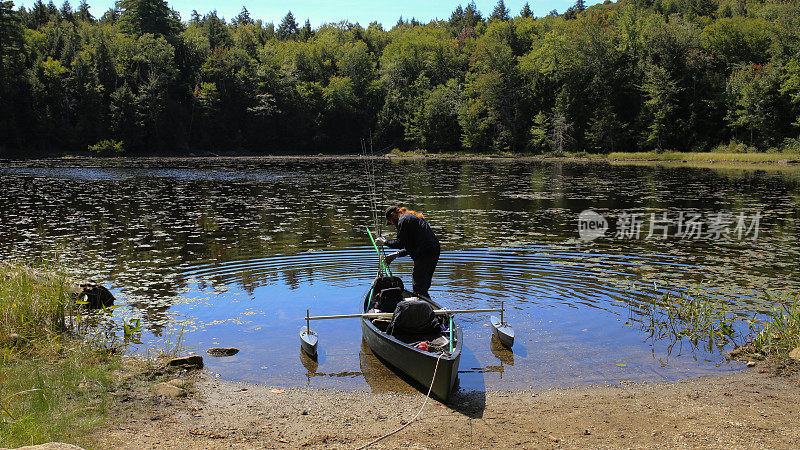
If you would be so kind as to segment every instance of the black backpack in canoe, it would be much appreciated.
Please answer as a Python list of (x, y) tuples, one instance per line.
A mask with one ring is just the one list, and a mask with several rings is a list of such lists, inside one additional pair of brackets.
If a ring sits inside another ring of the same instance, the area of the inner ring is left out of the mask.
[(428, 302), (418, 300), (405, 300), (398, 303), (393, 315), (392, 320), (387, 329), (388, 334), (396, 336), (425, 336), (441, 332), (441, 327), (432, 307)]
[(385, 312), (394, 312), (399, 302), (403, 302), (403, 289), (399, 287), (391, 287), (381, 290), (376, 299), (375, 306), (378, 309)]
[(382, 311), (389, 312), (393, 312), (399, 302), (403, 300), (402, 294), (404, 287), (402, 280), (398, 277), (392, 276), (380, 277), (375, 281), (373, 289), (375, 294), (373, 304), (377, 308)]
[(374, 284), (374, 291), (377, 295), (383, 290), (387, 288), (396, 288), (404, 289), (404, 285), (402, 279), (398, 277), (394, 276), (386, 276), (377, 278)]

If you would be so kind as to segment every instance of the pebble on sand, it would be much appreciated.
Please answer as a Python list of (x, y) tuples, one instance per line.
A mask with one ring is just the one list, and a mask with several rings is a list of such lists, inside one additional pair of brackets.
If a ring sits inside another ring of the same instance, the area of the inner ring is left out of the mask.
[(153, 388), (154, 394), (162, 396), (176, 398), (181, 397), (185, 397), (187, 394), (187, 390), (180, 388), (168, 383), (157, 383)]
[(29, 446), (19, 447), (15, 450), (84, 450), (83, 448), (72, 444), (51, 442), (43, 444)]

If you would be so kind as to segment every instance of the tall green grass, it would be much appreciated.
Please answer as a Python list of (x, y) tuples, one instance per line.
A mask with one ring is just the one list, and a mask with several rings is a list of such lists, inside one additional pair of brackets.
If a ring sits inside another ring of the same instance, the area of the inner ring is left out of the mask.
[(66, 277), (57, 273), (42, 273), (25, 267), (0, 263), (0, 343), (13, 334), (18, 334), (27, 340), (46, 339), (65, 332), (69, 329), (68, 316), (74, 304), (69, 293), (69, 283)]
[(24, 358), (10, 356), (6, 349), (0, 361), (1, 380), (0, 389), (0, 447), (14, 447), (56, 441), (82, 444), (86, 442), (92, 430), (105, 421), (112, 402), (111, 392), (116, 385), (115, 373), (121, 366), (119, 357), (94, 351), (78, 343), (53, 343), (49, 345), (37, 342), (38, 353)]
[(800, 347), (800, 295), (796, 294), (785, 299), (777, 300), (767, 294), (776, 305), (775, 309), (772, 313), (770, 319), (760, 326), (751, 345), (754, 349), (763, 353), (784, 357), (795, 348)]
[(21, 266), (0, 263), (0, 447), (13, 447), (55, 441), (78, 443), (85, 442), (91, 430), (104, 421), (110, 404), (115, 371), (121, 367), (121, 357), (104, 345), (98, 345), (73, 332), (75, 305), (69, 291), (69, 281), (61, 274), (37, 272)]

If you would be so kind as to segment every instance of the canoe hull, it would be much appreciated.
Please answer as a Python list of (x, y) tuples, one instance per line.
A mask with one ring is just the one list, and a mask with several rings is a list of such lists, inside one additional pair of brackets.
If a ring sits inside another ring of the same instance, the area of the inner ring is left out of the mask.
[(515, 336), (514, 331), (512, 327), (506, 323), (501, 323), (500, 319), (495, 316), (491, 316), (490, 319), (491, 328), (494, 335), (505, 347), (511, 348), (513, 345)]
[[(453, 322), (455, 347), (451, 353), (444, 353), (439, 359), (439, 354), (423, 351), (401, 341), (381, 331), (367, 318), (361, 320), (363, 338), (374, 354), (383, 361), (415, 382), (419, 384), (418, 388), (426, 394), (431, 389), (431, 395), (442, 401), (446, 401), (456, 384), (462, 346), (462, 328)], [(440, 309), (439, 305), (434, 302), (430, 301), (434, 309)], [(365, 301), (365, 305), (370, 303)]]
[[(445, 355), (437, 362), (438, 355), (414, 349), (381, 332), (365, 318), (362, 322), (362, 333), (365, 341), (375, 355), (421, 385), (420, 387), (426, 394), (428, 389), (431, 389), (431, 394), (440, 400), (446, 401), (456, 383), (460, 358), (460, 351), (454, 355)], [(461, 329), (457, 327), (458, 343), (461, 338)], [(433, 380), (433, 388), (430, 387)]]

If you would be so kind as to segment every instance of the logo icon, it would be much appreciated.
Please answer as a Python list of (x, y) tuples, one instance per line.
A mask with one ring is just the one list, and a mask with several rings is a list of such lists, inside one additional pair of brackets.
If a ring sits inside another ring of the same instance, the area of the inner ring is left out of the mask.
[(592, 241), (600, 237), (604, 236), (609, 227), (607, 221), (604, 217), (593, 210), (589, 209), (580, 213), (578, 217), (578, 228), (580, 239), (588, 242)]

